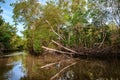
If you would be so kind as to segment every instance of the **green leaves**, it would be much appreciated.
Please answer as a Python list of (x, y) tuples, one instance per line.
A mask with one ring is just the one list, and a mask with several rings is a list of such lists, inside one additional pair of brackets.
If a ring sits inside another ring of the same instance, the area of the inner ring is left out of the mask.
[[(81, 46), (86, 47), (93, 47), (95, 43), (100, 43), (103, 39), (104, 36), (101, 34), (104, 34), (104, 30), (102, 33), (101, 31), (103, 26), (105, 27), (106, 23), (107, 20), (108, 22), (108, 18), (107, 17), (111, 16), (105, 7), (106, 7), (105, 2), (107, 5), (106, 1), (102, 0), (59, 0), (47, 0), (46, 3), (47, 4), (41, 4), (37, 1), (39, 0), (19, 0), (19, 2), (17, 2), (13, 5), (14, 9), (14, 15), (13, 17), (16, 22), (23, 22), (25, 25), (25, 29), (24, 34), (25, 36), (28, 49), (33, 52), (38, 53), (42, 52), (42, 48), (41, 47), (42, 45), (47, 46), (49, 46), (51, 40), (53, 39), (58, 40), (63, 43), (67, 46), (71, 46), (77, 47)], [(109, 36), (108, 39), (106, 36), (106, 40), (109, 40), (110, 34), (108, 30), (108, 33), (106, 28), (105, 30), (106, 30), (105, 34)]]
[(12, 26), (8, 23), (6, 23), (2, 20), (1, 19), (2, 23), (0, 26), (0, 43), (2, 43), (6, 49), (8, 49), (13, 48), (10, 46), (12, 46), (11, 42), (12, 38), (16, 35), (16, 28)]
[(87, 18), (86, 18), (88, 14), (86, 14), (82, 13), (79, 9), (79, 11), (76, 11), (73, 15), (72, 21), (73, 25), (75, 25), (79, 23), (82, 24), (88, 23)]

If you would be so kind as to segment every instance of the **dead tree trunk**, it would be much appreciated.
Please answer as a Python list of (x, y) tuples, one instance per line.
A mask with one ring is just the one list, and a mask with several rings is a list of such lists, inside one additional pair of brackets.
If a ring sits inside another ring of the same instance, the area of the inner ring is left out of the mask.
[(52, 41), (53, 43), (66, 50), (73, 53), (77, 53), (77, 52), (66, 47), (60, 44), (53, 40)]
[(47, 50), (59, 53), (63, 54), (67, 54), (71, 55), (75, 53), (66, 52), (54, 49), (43, 46), (42, 47), (42, 48)]

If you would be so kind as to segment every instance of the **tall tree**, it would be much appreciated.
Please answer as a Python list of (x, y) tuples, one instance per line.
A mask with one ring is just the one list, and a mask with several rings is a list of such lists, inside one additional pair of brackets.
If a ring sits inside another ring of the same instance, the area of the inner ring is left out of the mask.
[[(120, 11), (119, 6), (120, 8), (120, 4), (119, 0), (105, 0), (107, 1), (103, 0), (88, 0), (90, 6), (88, 6), (88, 8), (91, 7), (90, 11), (90, 15), (93, 23), (97, 26), (100, 26), (105, 25), (111, 22), (113, 22), (119, 26), (120, 22), (119, 19), (120, 21), (120, 14), (119, 16)], [(94, 6), (91, 6), (92, 5)]]

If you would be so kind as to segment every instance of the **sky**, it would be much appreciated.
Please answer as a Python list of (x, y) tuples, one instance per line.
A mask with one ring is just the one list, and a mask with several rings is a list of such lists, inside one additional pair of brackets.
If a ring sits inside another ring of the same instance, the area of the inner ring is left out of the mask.
[[(12, 3), (16, 1), (17, 0), (5, 0), (5, 3), (0, 3), (1, 8), (2, 6), (3, 12), (2, 14), (1, 14), (3, 18), (5, 21), (5, 22), (9, 22), (12, 26), (14, 23), (12, 18), (13, 14), (13, 8), (9, 5)], [(18, 30), (17, 33), (19, 36), (23, 36), (24, 35), (20, 32), (24, 30), (24, 29), (22, 24), (18, 24), (17, 27)], [(38, 0), (43, 4), (45, 4), (45, 1), (47, 0)]]

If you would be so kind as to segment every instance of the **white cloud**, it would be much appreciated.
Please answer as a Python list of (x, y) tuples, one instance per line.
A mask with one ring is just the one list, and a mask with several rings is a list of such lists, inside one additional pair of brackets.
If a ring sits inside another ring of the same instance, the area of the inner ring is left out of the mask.
[[(5, 22), (9, 22), (12, 26), (14, 23), (12, 18), (13, 14), (13, 8), (9, 5), (15, 1), (16, 0), (4, 0), (7, 2), (4, 4), (0, 4), (3, 10), (3, 13), (1, 14), (3, 18), (5, 21)], [(18, 35), (22, 36), (24, 35), (20, 32), (24, 30), (23, 27), (22, 23), (21, 25), (20, 23), (17, 27), (18, 31), (17, 33)]]

